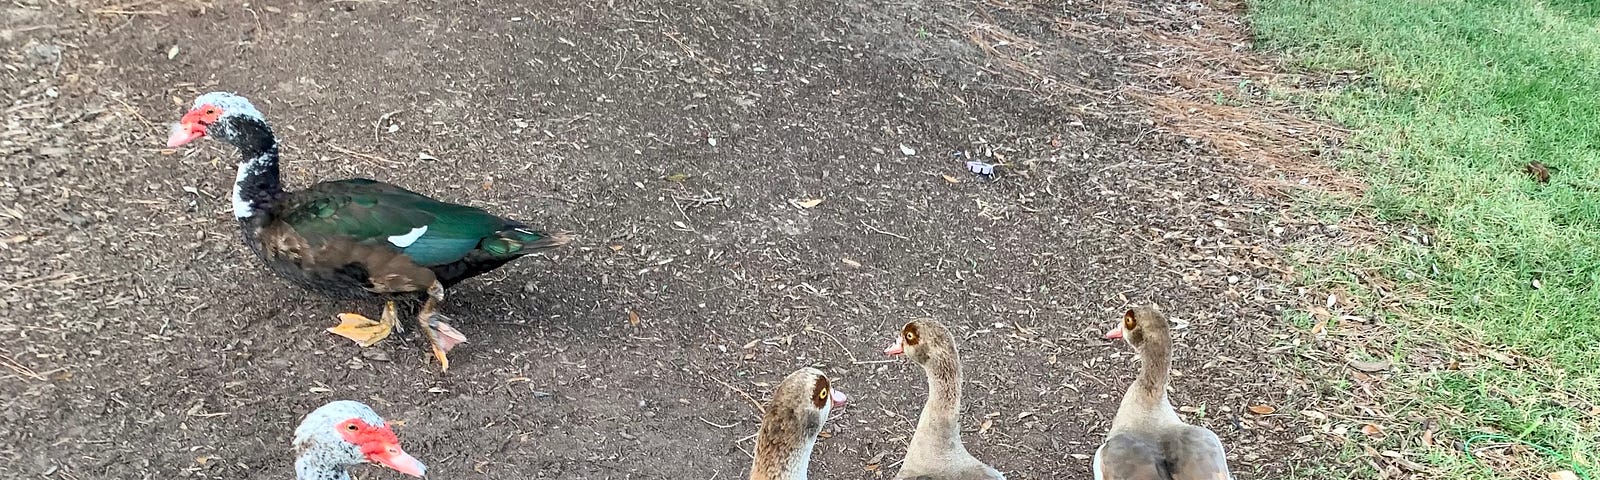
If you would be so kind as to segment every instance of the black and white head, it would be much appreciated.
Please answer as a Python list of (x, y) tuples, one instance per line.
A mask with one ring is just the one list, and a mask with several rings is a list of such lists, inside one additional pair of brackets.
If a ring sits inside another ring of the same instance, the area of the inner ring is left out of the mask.
[[(175, 148), (207, 136), (222, 142), (237, 145), (245, 140), (242, 136), (251, 131), (269, 131), (265, 117), (250, 101), (243, 97), (229, 92), (211, 92), (199, 96), (193, 102), (189, 111), (173, 126), (167, 143), (168, 147)], [(242, 128), (248, 125), (256, 128)]]
[(360, 463), (376, 463), (412, 476), (423, 477), (426, 469), (422, 463), (402, 450), (396, 435), (381, 417), (366, 405), (355, 401), (342, 400), (332, 402), (310, 413), (295, 430), (294, 445), (299, 455), (295, 465), (300, 480), (341, 480), (349, 478), (346, 469)]

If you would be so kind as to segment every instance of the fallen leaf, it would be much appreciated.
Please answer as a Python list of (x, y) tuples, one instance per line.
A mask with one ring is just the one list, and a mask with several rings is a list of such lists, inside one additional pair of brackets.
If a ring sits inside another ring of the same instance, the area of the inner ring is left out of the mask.
[(331, 389), (324, 387), (312, 387), (308, 389), (309, 393), (314, 393), (312, 394), (321, 393), (327, 393), (331, 392)]
[(960, 180), (953, 176), (946, 174), (942, 175), (944, 180), (948, 182), (953, 184), (960, 183)]
[(437, 158), (427, 153), (423, 152), (417, 152), (417, 159), (421, 161), (437, 161)]
[(907, 156), (912, 156), (916, 154), (916, 150), (904, 144), (900, 144), (899, 147), (903, 154)]
[(1319, 319), (1313, 326), (1310, 333), (1314, 335), (1322, 335), (1326, 330), (1328, 320), (1324, 319)]
[(640, 316), (635, 312), (630, 309), (627, 311), (629, 324), (636, 327), (640, 324), (641, 320)]
[(1573, 471), (1565, 470), (1548, 473), (1548, 478), (1551, 480), (1579, 480), (1579, 478)]
[(1526, 165), (1524, 170), (1533, 177), (1539, 183), (1543, 184), (1549, 182), (1550, 178), (1550, 174), (1548, 168), (1540, 162), (1536, 161), (1531, 161)]
[(993, 420), (989, 419), (984, 421), (980, 426), (979, 433), (980, 435), (988, 431), (993, 425)]
[(1271, 414), (1276, 412), (1276, 409), (1274, 407), (1267, 405), (1255, 405), (1247, 407), (1250, 412), (1260, 415), (1266, 415)]
[(1327, 420), (1328, 417), (1324, 413), (1314, 410), (1304, 410), (1300, 412), (1302, 415), (1315, 420)]
[(1294, 443), (1307, 443), (1312, 441), (1315, 437), (1312, 435), (1303, 435), (1305, 436), (1298, 437), (1294, 439)]
[(1185, 413), (1197, 413), (1201, 411), (1201, 408), (1193, 406), (1186, 405), (1178, 408), (1179, 411)]
[(180, 46), (174, 45), (168, 50), (167, 54), (167, 58), (170, 60), (174, 59), (180, 52)]
[(689, 178), (689, 175), (682, 173), (675, 173), (665, 177), (666, 180), (672, 182), (682, 182)]
[(848, 258), (842, 258), (841, 261), (845, 264), (852, 267), (859, 268), (862, 266), (859, 262)]
[(1347, 362), (1351, 367), (1363, 372), (1372, 373), (1384, 371), (1390, 368), (1391, 364), (1386, 360), (1368, 361), (1364, 360), (1350, 359)]
[(1376, 437), (1382, 435), (1382, 428), (1375, 424), (1367, 423), (1362, 426), (1360, 430), (1365, 434), (1371, 437)]
[(819, 205), (823, 202), (823, 199), (809, 199), (805, 200), (791, 200), (797, 207), (808, 209), (813, 208)]

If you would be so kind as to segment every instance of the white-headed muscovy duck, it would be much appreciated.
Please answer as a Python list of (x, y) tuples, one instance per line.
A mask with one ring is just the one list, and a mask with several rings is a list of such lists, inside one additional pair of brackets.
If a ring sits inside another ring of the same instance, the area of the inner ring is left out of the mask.
[(380, 341), (399, 329), (396, 300), (422, 300), (416, 317), (444, 371), (450, 366), (446, 353), (466, 339), (437, 310), (446, 288), (532, 253), (566, 244), (573, 238), (566, 232), (548, 232), (471, 207), (439, 201), (390, 184), (359, 178), (318, 183), (300, 191), (285, 191), (280, 183), (278, 142), (264, 115), (243, 96), (216, 91), (196, 97), (190, 110), (174, 125), (167, 145), (174, 148), (206, 136), (236, 147), (240, 155), (232, 197), (233, 211), (240, 224), (245, 242), (272, 271), (294, 283), (335, 298), (381, 298), (387, 301), (379, 322), (357, 313), (339, 314), (340, 324), (328, 330), (368, 347)]
[(298, 480), (351, 480), (347, 469), (360, 463), (376, 463), (414, 477), (424, 477), (426, 468), (423, 463), (402, 450), (397, 436), (382, 418), (365, 404), (347, 399), (328, 403), (307, 415), (295, 431), (293, 443), (298, 455), (295, 465)]

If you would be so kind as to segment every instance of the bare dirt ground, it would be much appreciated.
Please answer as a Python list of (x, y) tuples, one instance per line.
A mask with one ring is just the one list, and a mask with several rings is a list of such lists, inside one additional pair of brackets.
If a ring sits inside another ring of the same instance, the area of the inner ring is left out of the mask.
[[(925, 391), (914, 365), (883, 361), (881, 350), (909, 317), (932, 316), (957, 326), (967, 366), (967, 447), (1015, 479), (1081, 479), (1135, 367), (1125, 347), (1099, 339), (1128, 303), (1154, 301), (1182, 322), (1173, 395), (1187, 419), (1219, 432), (1241, 479), (1273, 478), (1318, 460), (1294, 414), (1252, 415), (1251, 404), (1291, 412), (1305, 390), (1269, 351), (1286, 338), (1277, 311), (1292, 296), (1269, 252), (1281, 238), (1321, 232), (1321, 225), (1287, 223), (1243, 171), (1200, 140), (1172, 134), (1123, 93), (1148, 63), (1130, 30), (1187, 35), (1192, 6), (1019, 2), (596, 1), (498, 2), (305, 1), (265, 2), (16, 0), (0, 6), (4, 87), (0, 203), (0, 478), (285, 478), (292, 475), (291, 431), (302, 415), (330, 399), (362, 399), (397, 423), (403, 443), (440, 478), (739, 478), (746, 474), (759, 403), (782, 375), (806, 365), (820, 365), (854, 401), (830, 421), (810, 469), (818, 478), (885, 478), (895, 471)], [(583, 236), (574, 248), (517, 263), (454, 289), (446, 310), (473, 341), (452, 353), (452, 371), (440, 375), (415, 337), (394, 338), (366, 352), (323, 331), (343, 307), (272, 278), (247, 256), (227, 207), (234, 157), (215, 143), (178, 152), (160, 149), (166, 127), (196, 93), (221, 89), (248, 95), (269, 115), (284, 143), (289, 186), (355, 176), (374, 178)], [(1005, 164), (997, 179), (980, 178), (963, 170), (967, 158)], [(360, 478), (399, 478), (393, 472), (363, 469)]]

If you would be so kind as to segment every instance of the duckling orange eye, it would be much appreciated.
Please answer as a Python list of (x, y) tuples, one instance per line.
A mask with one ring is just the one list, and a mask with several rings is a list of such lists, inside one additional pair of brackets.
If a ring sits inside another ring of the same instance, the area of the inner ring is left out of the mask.
[(1123, 327), (1122, 327), (1124, 331), (1131, 331), (1137, 327), (1137, 323), (1133, 310), (1128, 310), (1130, 311), (1126, 312), (1123, 320)]

